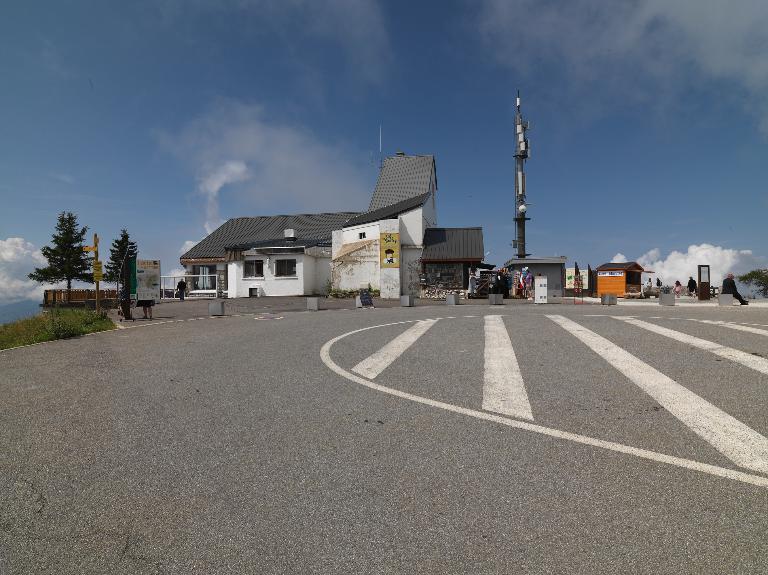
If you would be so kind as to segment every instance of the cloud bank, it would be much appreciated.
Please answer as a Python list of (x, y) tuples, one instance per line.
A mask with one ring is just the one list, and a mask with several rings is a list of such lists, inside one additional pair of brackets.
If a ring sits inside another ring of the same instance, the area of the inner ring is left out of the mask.
[(10, 237), (4, 240), (0, 240), (0, 305), (26, 300), (37, 300), (42, 301), (42, 297), (45, 287), (27, 278), (28, 274), (35, 268), (47, 263), (41, 252), (31, 243), (20, 237)]
[(725, 248), (704, 243), (696, 245), (690, 245), (685, 252), (672, 251), (664, 258), (660, 249), (653, 248), (635, 260), (646, 269), (653, 270), (665, 285), (673, 285), (676, 279), (685, 285), (690, 275), (697, 279), (698, 265), (710, 265), (710, 284), (715, 285), (721, 285), (722, 280), (727, 273), (731, 272), (738, 275), (759, 267), (765, 267), (761, 263), (760, 259), (754, 256), (752, 250), (739, 250)]

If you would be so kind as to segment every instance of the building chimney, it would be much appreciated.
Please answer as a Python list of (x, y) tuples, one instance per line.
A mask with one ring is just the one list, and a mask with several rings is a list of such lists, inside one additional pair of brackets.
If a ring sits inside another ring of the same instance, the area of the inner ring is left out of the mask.
[(296, 237), (295, 230), (293, 229), (287, 228), (289, 229), (284, 229), (284, 238), (288, 241), (295, 241)]

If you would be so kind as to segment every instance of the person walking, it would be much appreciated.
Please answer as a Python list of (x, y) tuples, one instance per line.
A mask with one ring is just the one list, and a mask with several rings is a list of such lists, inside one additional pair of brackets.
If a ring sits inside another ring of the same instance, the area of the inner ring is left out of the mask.
[(476, 291), (476, 285), (477, 279), (475, 273), (475, 269), (471, 268), (469, 271), (469, 278), (467, 298), (470, 299), (474, 298)]
[(721, 292), (723, 294), (731, 294), (736, 299), (740, 302), (740, 305), (748, 305), (748, 303), (739, 293), (736, 286), (733, 273), (728, 273), (726, 277), (723, 281)]
[(676, 279), (674, 289), (673, 291), (676, 297), (680, 297), (682, 292), (682, 285), (680, 281)]
[(178, 283), (177, 284), (177, 290), (179, 299), (183, 302), (185, 298), (185, 296), (187, 285), (183, 277), (182, 277)]
[(697, 283), (692, 276), (689, 276), (689, 280), (687, 285), (688, 293), (689, 296), (695, 296), (697, 293)]

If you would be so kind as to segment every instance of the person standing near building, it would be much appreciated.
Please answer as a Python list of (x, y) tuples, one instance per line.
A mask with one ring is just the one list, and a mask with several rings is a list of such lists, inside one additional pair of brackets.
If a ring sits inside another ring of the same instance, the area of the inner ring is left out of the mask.
[(696, 295), (697, 291), (697, 283), (691, 275), (689, 279), (687, 286), (689, 296), (693, 296)]
[(183, 277), (182, 277), (178, 283), (177, 284), (177, 290), (179, 299), (183, 302), (185, 298), (185, 296), (187, 285)]
[(721, 292), (723, 294), (731, 294), (736, 299), (740, 302), (740, 305), (748, 305), (748, 303), (739, 293), (736, 286), (733, 273), (728, 273), (726, 277), (723, 281)]
[(477, 279), (475, 273), (475, 269), (471, 268), (469, 271), (469, 278), (467, 298), (470, 299), (474, 298), (476, 291), (476, 285)]

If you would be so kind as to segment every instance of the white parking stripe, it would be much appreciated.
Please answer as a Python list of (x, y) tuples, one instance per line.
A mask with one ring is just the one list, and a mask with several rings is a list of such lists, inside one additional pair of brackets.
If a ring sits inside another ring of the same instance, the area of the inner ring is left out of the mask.
[(521, 418), (533, 420), (532, 412), (522, 376), (511, 341), (501, 316), (497, 315), (486, 315), (485, 322), (484, 379), (482, 408), (485, 410)]
[(612, 316), (616, 319), (624, 321), (630, 324), (681, 342), (703, 350), (709, 351), (714, 354), (741, 364), (747, 367), (768, 375), (768, 359), (718, 344), (718, 343), (703, 339), (633, 318), (621, 316)]
[(599, 335), (562, 316), (547, 316), (581, 341), (653, 398), (663, 407), (724, 455), (740, 466), (763, 473), (768, 473), (768, 439), (626, 351)]
[(387, 344), (381, 349), (360, 362), (355, 366), (351, 370), (370, 379), (374, 379), (395, 360), (399, 357), (431, 327), (439, 320), (435, 319), (429, 319), (427, 320), (419, 321)]

